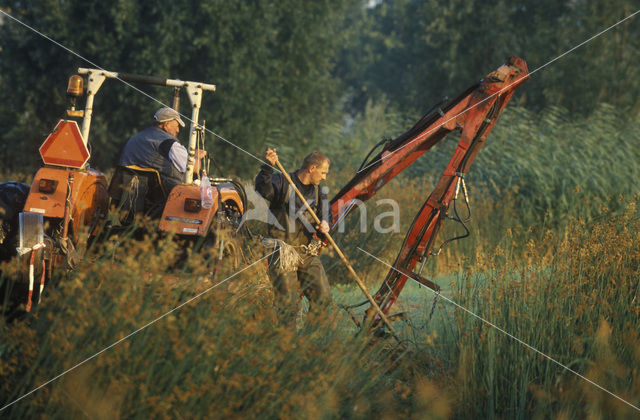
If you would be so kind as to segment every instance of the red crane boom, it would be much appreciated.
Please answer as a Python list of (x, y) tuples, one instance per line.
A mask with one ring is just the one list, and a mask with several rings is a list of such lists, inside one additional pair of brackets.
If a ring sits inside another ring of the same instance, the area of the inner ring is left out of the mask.
[[(456, 199), (462, 186), (466, 198), (464, 178), (478, 152), (516, 88), (529, 78), (527, 66), (523, 59), (511, 56), (506, 63), (454, 99), (437, 104), (409, 130), (395, 139), (386, 141), (381, 152), (369, 161), (365, 161), (356, 174), (331, 201), (331, 210), (336, 224), (352, 210), (355, 202), (368, 200), (383, 186), (423, 154), (453, 131), (460, 131), (460, 140), (454, 153), (436, 186), (416, 216), (405, 238), (400, 251), (374, 298), (384, 313), (388, 313), (409, 277), (435, 290), (440, 290), (436, 284), (414, 272), (417, 262), (424, 263), (432, 253), (435, 238), (443, 221), (447, 216), (450, 203)], [(369, 308), (366, 317), (375, 316)]]

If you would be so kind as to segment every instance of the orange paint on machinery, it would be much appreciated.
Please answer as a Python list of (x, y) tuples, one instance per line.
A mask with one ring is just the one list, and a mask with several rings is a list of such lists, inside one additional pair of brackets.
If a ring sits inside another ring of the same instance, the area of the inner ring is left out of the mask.
[(173, 188), (169, 196), (161, 218), (159, 227), (160, 231), (171, 232), (183, 235), (196, 235), (203, 236), (207, 234), (215, 215), (218, 211), (220, 202), (224, 205), (233, 204), (242, 212), (244, 212), (243, 206), (236, 190), (220, 185), (213, 187), (213, 206), (209, 209), (202, 208), (201, 203), (201, 198), (200, 187), (196, 185), (186, 185), (182, 184)]
[(68, 196), (71, 212), (71, 232), (77, 233), (84, 226), (90, 225), (95, 217), (99, 217), (106, 213), (108, 206), (107, 184), (105, 176), (101, 173), (92, 169), (72, 169), (51, 167), (45, 166), (38, 171), (34, 178), (25, 206), (24, 211), (42, 214), (46, 218), (64, 218), (66, 201)]

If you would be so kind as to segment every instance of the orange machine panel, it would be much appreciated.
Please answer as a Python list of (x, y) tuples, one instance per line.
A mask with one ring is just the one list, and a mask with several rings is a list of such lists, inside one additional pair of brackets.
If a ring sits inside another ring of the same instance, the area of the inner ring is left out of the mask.
[[(69, 170), (48, 167), (44, 167), (37, 172), (34, 178), (27, 200), (25, 204), (24, 211), (43, 214), (46, 217), (63, 218), (68, 188), (67, 189), (68, 176)], [(52, 193), (43, 193), (39, 191), (39, 186), (41, 181), (51, 181), (55, 183), (54, 190)]]
[(207, 232), (213, 216), (217, 210), (218, 198), (218, 192), (214, 187), (213, 191), (214, 206), (210, 209), (199, 208), (198, 212), (189, 212), (185, 210), (185, 203), (187, 199), (196, 200), (200, 201), (201, 195), (199, 186), (193, 185), (178, 185), (172, 189), (166, 203), (161, 219), (159, 227), (160, 231), (172, 232), (184, 235), (195, 235), (204, 236)]
[(29, 195), (25, 204), (24, 211), (39, 213), (45, 217), (54, 218), (63, 218), (71, 175), (73, 179), (71, 190), (69, 197), (72, 209), (73, 231), (77, 232), (82, 224), (87, 225), (91, 223), (96, 211), (106, 212), (108, 204), (107, 184), (104, 175), (94, 170), (81, 170), (44, 167), (39, 170), (34, 178)]
[(180, 185), (173, 188), (169, 196), (163, 212), (159, 227), (160, 231), (173, 232), (183, 235), (193, 235), (204, 236), (208, 231), (214, 216), (218, 209), (218, 205), (219, 201), (225, 202), (230, 201), (234, 201), (242, 213), (244, 211), (241, 200), (236, 190), (230, 188), (222, 187), (213, 187), (213, 207), (210, 209), (199, 208), (197, 212), (189, 211), (185, 210), (185, 203), (187, 199), (200, 200), (201, 196), (199, 187), (195, 185)]
[(73, 232), (78, 233), (81, 226), (89, 226), (93, 224), (101, 217), (107, 213), (109, 203), (109, 199), (107, 189), (107, 182), (105, 177), (101, 172), (90, 170), (85, 171), (76, 171), (81, 181), (76, 184), (75, 179), (72, 194), (72, 202)]

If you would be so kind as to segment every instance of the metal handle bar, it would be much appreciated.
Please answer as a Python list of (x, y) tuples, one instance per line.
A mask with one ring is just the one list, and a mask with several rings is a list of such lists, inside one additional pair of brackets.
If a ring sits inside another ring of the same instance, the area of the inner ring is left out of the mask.
[(207, 91), (216, 91), (216, 85), (192, 81), (184, 81), (177, 79), (169, 79), (153, 76), (138, 75), (134, 74), (113, 72), (100, 69), (80, 68), (78, 70), (78, 74), (84, 75), (85, 74), (89, 75), (93, 73), (99, 74), (107, 78), (116, 78), (127, 82), (144, 84), (165, 86), (182, 87), (192, 86)]

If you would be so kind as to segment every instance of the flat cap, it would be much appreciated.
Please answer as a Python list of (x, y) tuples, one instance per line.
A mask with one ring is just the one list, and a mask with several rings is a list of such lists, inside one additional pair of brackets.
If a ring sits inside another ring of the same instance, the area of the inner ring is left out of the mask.
[(169, 107), (164, 107), (157, 110), (154, 116), (155, 120), (159, 122), (165, 122), (175, 120), (183, 127), (185, 127), (185, 124), (180, 117), (180, 114), (175, 110)]

